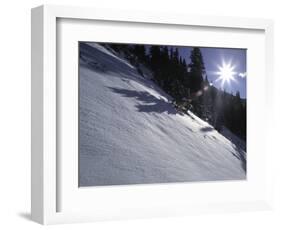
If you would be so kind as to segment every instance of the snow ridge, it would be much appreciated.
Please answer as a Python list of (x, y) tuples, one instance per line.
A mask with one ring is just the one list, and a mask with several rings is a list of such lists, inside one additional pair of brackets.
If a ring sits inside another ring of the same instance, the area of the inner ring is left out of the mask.
[(157, 86), (147, 71), (141, 76), (135, 67), (126, 60), (110, 50), (96, 43), (80, 43), (80, 66), (79, 70), (80, 92), (80, 103), (79, 107), (80, 125), (79, 170), (79, 186), (86, 186), (132, 184), (203, 181), (226, 180), (237, 180), (246, 179), (246, 161), (245, 144), (241, 139), (238, 147), (232, 139), (237, 138), (228, 130), (224, 131), (228, 134), (224, 136), (207, 123), (191, 113), (182, 115), (177, 112), (171, 102), (172, 98)]

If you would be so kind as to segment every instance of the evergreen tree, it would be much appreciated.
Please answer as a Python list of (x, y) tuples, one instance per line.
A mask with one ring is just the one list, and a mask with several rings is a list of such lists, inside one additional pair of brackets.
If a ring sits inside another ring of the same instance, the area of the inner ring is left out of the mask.
[(203, 103), (202, 118), (206, 120), (207, 121), (211, 121), (212, 119), (211, 120), (212, 113), (211, 113), (213, 101), (212, 101), (210, 85), (209, 82), (208, 77), (206, 74), (203, 85), (203, 90), (202, 99)]
[(151, 46), (150, 49), (150, 66), (154, 74), (156, 81), (160, 82), (161, 78), (160, 73), (161, 70), (160, 65), (160, 57), (161, 53), (160, 48), (159, 46)]
[(170, 64), (169, 55), (169, 51), (167, 46), (163, 46), (162, 48), (161, 46), (160, 53), (159, 66), (161, 70), (161, 82), (162, 80), (161, 86), (165, 91), (169, 91), (171, 75)]
[(177, 65), (179, 64), (179, 53), (178, 48), (176, 48), (173, 54), (173, 60), (176, 66)]
[(203, 76), (205, 73), (205, 69), (203, 59), (201, 52), (199, 48), (195, 47), (191, 52), (190, 58), (191, 62), (189, 65), (190, 72), (190, 76), (191, 90), (194, 92), (199, 91), (202, 87), (203, 80)]
[(143, 45), (134, 45), (133, 51), (134, 49), (134, 54), (138, 57), (141, 62), (145, 62), (146, 60), (146, 55), (145, 46)]

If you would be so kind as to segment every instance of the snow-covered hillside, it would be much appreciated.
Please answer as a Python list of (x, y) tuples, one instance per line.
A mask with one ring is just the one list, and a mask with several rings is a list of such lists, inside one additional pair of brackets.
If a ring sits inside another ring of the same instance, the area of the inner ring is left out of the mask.
[(141, 76), (136, 69), (126, 59), (95, 43), (80, 43), (80, 149), (79, 164), (80, 176), (80, 186), (149, 183), (155, 183), (221, 180), (234, 180), (246, 178), (246, 158), (244, 148), (246, 144), (242, 141), (237, 144), (237, 138), (227, 130), (223, 130), (227, 135), (219, 134), (214, 128), (191, 113), (184, 115), (178, 114), (171, 103), (172, 99), (166, 94), (148, 77)]

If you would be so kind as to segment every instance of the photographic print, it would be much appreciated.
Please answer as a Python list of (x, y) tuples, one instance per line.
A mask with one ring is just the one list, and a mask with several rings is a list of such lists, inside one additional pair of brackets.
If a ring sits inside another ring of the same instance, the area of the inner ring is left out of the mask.
[(126, 44), (87, 42), (79, 42), (79, 176), (79, 186), (94, 186), (190, 182), (240, 180), (245, 180), (247, 175), (246, 148), (246, 107), (247, 102), (246, 81), (247, 77), (246, 62), (247, 49), (225, 48), (160, 45)]

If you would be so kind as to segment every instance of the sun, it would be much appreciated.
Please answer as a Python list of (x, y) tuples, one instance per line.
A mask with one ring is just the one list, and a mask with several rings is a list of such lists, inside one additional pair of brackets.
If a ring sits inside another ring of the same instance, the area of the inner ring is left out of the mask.
[(227, 62), (223, 61), (221, 66), (218, 66), (219, 71), (215, 73), (220, 76), (215, 80), (221, 82), (221, 87), (223, 87), (226, 82), (227, 82), (229, 85), (231, 81), (236, 81), (235, 76), (237, 73), (233, 70), (235, 70), (235, 66), (230, 62), (226, 63)]

